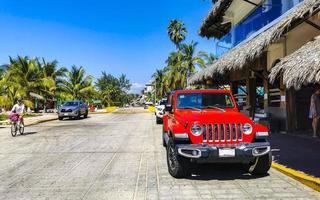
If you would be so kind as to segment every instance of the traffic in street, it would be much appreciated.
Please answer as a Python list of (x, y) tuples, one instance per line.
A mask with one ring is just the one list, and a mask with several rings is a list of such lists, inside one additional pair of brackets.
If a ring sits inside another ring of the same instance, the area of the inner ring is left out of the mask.
[(155, 115), (141, 108), (136, 108), (126, 112), (89, 115), (88, 118), (74, 119), (57, 120), (26, 127), (24, 135), (10, 136), (10, 128), (0, 128), (0, 199), (200, 199), (320, 199), (320, 194), (272, 168), (266, 176), (254, 176), (249, 174), (238, 165), (216, 164), (197, 165), (191, 175), (180, 179), (173, 178), (168, 172), (166, 157), (166, 150), (162, 145), (162, 124), (156, 124)]

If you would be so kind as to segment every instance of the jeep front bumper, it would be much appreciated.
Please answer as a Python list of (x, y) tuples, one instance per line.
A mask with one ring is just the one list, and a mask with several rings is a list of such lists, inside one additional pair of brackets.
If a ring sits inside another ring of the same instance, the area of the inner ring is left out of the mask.
[(270, 142), (258, 142), (256, 143), (251, 143), (232, 145), (220, 145), (198, 144), (176, 144), (176, 150), (178, 154), (184, 157), (189, 158), (193, 161), (200, 163), (248, 163), (253, 160), (257, 157), (262, 156), (270, 152)]

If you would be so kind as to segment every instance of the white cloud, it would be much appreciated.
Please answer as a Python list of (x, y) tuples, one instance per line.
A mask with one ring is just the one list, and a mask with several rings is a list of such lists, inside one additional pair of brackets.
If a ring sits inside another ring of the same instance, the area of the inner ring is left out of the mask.
[(135, 93), (140, 94), (141, 92), (144, 88), (144, 84), (142, 84), (135, 82), (134, 84), (133, 82), (131, 88), (129, 92), (131, 93)]

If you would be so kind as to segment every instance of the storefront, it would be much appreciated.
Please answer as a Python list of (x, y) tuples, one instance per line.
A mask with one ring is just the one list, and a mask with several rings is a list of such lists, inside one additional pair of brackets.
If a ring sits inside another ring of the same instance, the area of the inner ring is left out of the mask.
[[(237, 99), (245, 103), (245, 110), (247, 114), (256, 119), (267, 117), (272, 131), (279, 132), (290, 132), (309, 129), (311, 126), (307, 115), (308, 111), (310, 97), (314, 90), (314, 85), (315, 81), (307, 82), (298, 91), (285, 82), (285, 76), (279, 71), (270, 84), (269, 75), (272, 71), (274, 67), (282, 63), (282, 58), (292, 54), (311, 40), (320, 34), (320, 2), (316, 0), (306, 0), (301, 2), (296, 2), (291, 9), (281, 9), (280, 16), (260, 29), (238, 44), (233, 42), (236, 46), (231, 48), (228, 52), (222, 55), (216, 63), (192, 77), (191, 82), (196, 85), (200, 83), (205, 84), (207, 80), (211, 80), (214, 85), (229, 83), (233, 92)], [(219, 82), (220, 78), (216, 77), (223, 77), (229, 81)], [(297, 114), (297, 110), (301, 111), (302, 114)], [(232, 30), (236, 32), (237, 27)], [(288, 4), (282, 4), (283, 7)]]

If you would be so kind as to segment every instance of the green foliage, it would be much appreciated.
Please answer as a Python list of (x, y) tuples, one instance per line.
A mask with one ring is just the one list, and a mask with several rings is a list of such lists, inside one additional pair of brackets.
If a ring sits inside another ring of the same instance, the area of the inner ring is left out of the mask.
[(66, 72), (65, 74), (65, 78), (60, 80), (58, 84), (59, 87), (64, 96), (67, 97), (77, 100), (90, 100), (90, 98), (95, 96), (94, 88), (92, 84), (93, 82), (93, 77), (91, 76), (86, 76), (85, 74), (85, 70), (81, 65), (80, 67), (72, 66), (71, 70)]
[(130, 81), (125, 77), (127, 76), (123, 74), (118, 78), (114, 77), (114, 76), (103, 71), (101, 77), (97, 79), (97, 81), (95, 85), (100, 95), (99, 95), (102, 100), (104, 105), (107, 106), (122, 106), (127, 103), (128, 103), (133, 100), (131, 95), (127, 94), (130, 89), (131, 86)]
[(180, 49), (180, 43), (185, 40), (186, 35), (187, 33), (187, 29), (185, 27), (184, 23), (181, 21), (174, 19), (175, 20), (171, 20), (169, 25), (167, 29), (170, 40), (176, 45), (177, 50)]
[(157, 99), (160, 99), (165, 96), (165, 94), (173, 90), (181, 89), (185, 89), (187, 86), (187, 79), (199, 69), (205, 68), (215, 62), (216, 58), (213, 54), (209, 54), (202, 51), (196, 52), (197, 42), (183, 43), (182, 45), (181, 42), (185, 40), (185, 35), (187, 32), (183, 22), (176, 20), (171, 20), (171, 21), (168, 27), (168, 33), (170, 40), (174, 43), (176, 47), (176, 51), (170, 53), (166, 61), (166, 66), (162, 69), (157, 69), (155, 73), (152, 76), (153, 82), (156, 86), (157, 95)]
[(33, 107), (33, 98), (31, 94), (39, 95), (47, 99), (71, 100), (78, 99), (90, 102), (94, 99), (103, 99), (106, 105), (112, 105), (116, 104), (121, 105), (132, 101), (133, 95), (127, 94), (131, 86), (130, 82), (124, 74), (117, 78), (103, 72), (102, 77), (98, 79), (96, 86), (93, 85), (93, 77), (89, 75), (86, 75), (84, 67), (72, 66), (70, 71), (63, 67), (58, 67), (58, 62), (55, 60), (51, 62), (47, 62), (43, 59), (18, 56), (15, 58), (10, 57), (9, 64), (0, 66), (0, 107), (10, 109), (17, 100), (21, 98), (28, 107)]

